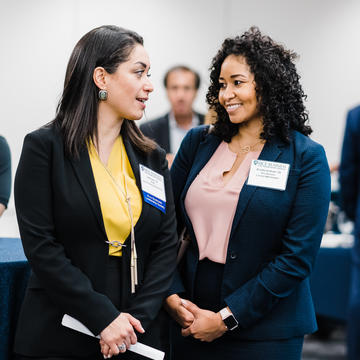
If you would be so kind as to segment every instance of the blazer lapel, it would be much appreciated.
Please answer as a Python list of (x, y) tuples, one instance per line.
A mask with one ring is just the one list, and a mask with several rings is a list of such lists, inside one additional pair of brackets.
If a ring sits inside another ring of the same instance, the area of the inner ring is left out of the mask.
[(169, 153), (171, 152), (170, 145), (170, 126), (169, 121), (170, 123), (169, 114), (167, 114), (166, 113), (165, 118), (163, 133), (163, 138), (164, 148), (168, 154)]
[(97, 221), (99, 225), (105, 236), (106, 234), (99, 200), (95, 182), (87, 149), (84, 149), (80, 154), (80, 159), (71, 159), (70, 161), (71, 163), (77, 178), (80, 183), (93, 211)]
[(188, 189), (196, 177), (212, 156), (221, 142), (221, 139), (215, 136), (206, 136), (204, 140), (200, 142), (197, 152), (193, 160), (193, 164), (191, 169), (185, 186), (182, 195), (182, 199), (184, 199), (188, 190)]
[(135, 232), (138, 227), (142, 225), (147, 216), (149, 209), (150, 205), (144, 201), (144, 199), (141, 184), (139, 165), (142, 161), (146, 167), (145, 158), (141, 154), (137, 153), (130, 141), (126, 138), (123, 137), (123, 141), (129, 161), (134, 174), (137, 186), (139, 189), (142, 199), (142, 210), (139, 218), (134, 228)]
[[(242, 216), (250, 200), (257, 189), (257, 187), (248, 185), (247, 186), (246, 181), (240, 193), (236, 211), (235, 214), (230, 235), (230, 241), (236, 229), (236, 228), (239, 223)], [(281, 147), (285, 145), (277, 139), (274, 139), (266, 142), (261, 153), (260, 152), (259, 160), (276, 161), (282, 151)]]
[[(215, 136), (208, 135), (210, 136), (206, 136), (204, 140), (200, 142), (198, 149), (195, 155), (191, 169), (181, 196), (181, 200), (180, 202), (183, 215), (184, 214), (188, 229), (194, 240), (196, 238), (194, 232), (191, 221), (186, 211), (185, 206), (185, 198), (188, 190), (190, 186), (196, 177), (209, 160), (214, 153), (221, 142), (221, 139)], [(195, 240), (194, 244), (197, 250), (198, 248), (197, 242)]]

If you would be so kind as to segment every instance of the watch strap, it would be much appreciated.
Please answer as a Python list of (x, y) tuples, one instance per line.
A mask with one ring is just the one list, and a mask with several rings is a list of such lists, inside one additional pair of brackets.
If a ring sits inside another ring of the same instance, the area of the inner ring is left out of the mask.
[(227, 306), (219, 311), (221, 317), (226, 327), (231, 331), (237, 328), (238, 326), (238, 322), (234, 316), (228, 309)]

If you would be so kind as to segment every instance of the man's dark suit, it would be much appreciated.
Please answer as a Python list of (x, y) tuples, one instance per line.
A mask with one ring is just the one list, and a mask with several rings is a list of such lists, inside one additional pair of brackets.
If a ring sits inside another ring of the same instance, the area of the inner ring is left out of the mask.
[[(122, 312), (127, 312), (139, 319), (146, 331), (151, 326), (161, 306), (163, 298), (171, 284), (176, 255), (176, 222), (169, 174), (164, 151), (158, 148), (149, 154), (142, 154), (124, 137), (125, 148), (135, 176), (137, 185), (141, 190), (139, 163), (144, 165), (164, 176), (166, 196), (166, 214), (143, 201), (141, 215), (135, 227), (135, 233), (138, 261), (139, 285), (135, 295), (130, 294), (130, 241), (128, 237), (123, 248), (121, 282), (121, 309), (117, 309), (104, 294), (106, 287), (106, 267), (108, 259), (108, 244), (95, 182), (87, 150), (83, 149), (78, 160), (70, 159), (65, 155), (62, 136), (53, 125), (38, 130), (26, 136), (15, 180), (15, 199), (18, 222), (25, 253), (29, 261), (32, 271), (18, 324), (14, 352), (30, 356), (86, 356), (100, 351), (98, 340), (61, 326), (62, 316), (66, 313), (79, 320), (95, 334), (99, 334), (107, 326)], [(148, 335), (159, 336), (150, 331)]]
[[(140, 125), (140, 129), (144, 135), (152, 139), (161, 147), (167, 152), (165, 153), (171, 153), (170, 135), (169, 114), (168, 114), (153, 120), (147, 122)], [(204, 124), (204, 115), (198, 113), (194, 113), (199, 119), (199, 125)]]

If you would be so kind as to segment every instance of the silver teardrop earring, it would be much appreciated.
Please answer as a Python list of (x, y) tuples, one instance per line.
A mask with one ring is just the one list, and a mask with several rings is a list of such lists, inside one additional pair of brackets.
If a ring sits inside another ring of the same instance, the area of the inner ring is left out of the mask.
[(100, 89), (98, 93), (98, 96), (99, 100), (103, 101), (107, 100), (108, 94), (108, 92), (106, 90)]

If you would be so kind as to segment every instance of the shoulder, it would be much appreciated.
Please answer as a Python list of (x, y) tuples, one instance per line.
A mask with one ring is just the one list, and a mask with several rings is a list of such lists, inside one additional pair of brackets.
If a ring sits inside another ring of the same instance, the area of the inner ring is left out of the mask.
[(357, 107), (350, 109), (347, 114), (347, 129), (353, 131), (360, 131), (360, 106), (357, 106)]
[(193, 128), (189, 130), (184, 138), (183, 143), (187, 145), (185, 146), (190, 146), (198, 143), (204, 140), (208, 137), (210, 137), (215, 136), (211, 133), (210, 129), (210, 125), (201, 125)]
[(24, 146), (33, 146), (42, 148), (46, 151), (56, 143), (62, 143), (62, 136), (60, 130), (56, 128), (56, 127), (52, 122), (39, 128), (29, 133), (25, 137), (24, 142)]
[(7, 151), (9, 148), (8, 144), (6, 140), (3, 136), (0, 135), (0, 147), (1, 151)]
[(0, 135), (0, 160), (1, 164), (0, 165), (2, 166), (11, 162), (10, 151), (10, 149), (6, 140), (3, 136)]
[(360, 120), (360, 105), (355, 107), (351, 109), (350, 109), (348, 113), (350, 117), (357, 118), (359, 122)]
[(49, 123), (27, 134), (26, 137), (35, 138), (51, 139), (54, 138), (58, 137), (60, 134), (59, 130), (56, 127), (53, 123)]
[(205, 115), (201, 113), (195, 112), (195, 113), (199, 120), (199, 124), (201, 125), (204, 124), (205, 119)]
[[(131, 151), (134, 152), (136, 159), (137, 162), (153, 169), (153, 170), (157, 169), (158, 170), (164, 167), (164, 164), (166, 160), (166, 153), (164, 149), (163, 149), (158, 145), (156, 145), (156, 148), (148, 152), (144, 153), (137, 149), (135, 145), (124, 140), (125, 143), (129, 145), (130, 144)], [(130, 149), (126, 146), (128, 151)], [(167, 164), (166, 167), (167, 169)]]
[(301, 161), (310, 162), (316, 162), (323, 163), (327, 162), (325, 151), (322, 145), (318, 143), (309, 137), (304, 135), (297, 131), (293, 131), (291, 135), (291, 140), (293, 143), (297, 159), (298, 157)]
[(147, 121), (139, 126), (141, 130), (147, 129), (151, 129), (152, 128), (161, 126), (168, 122), (168, 114), (165, 115), (160, 117), (152, 120)]

